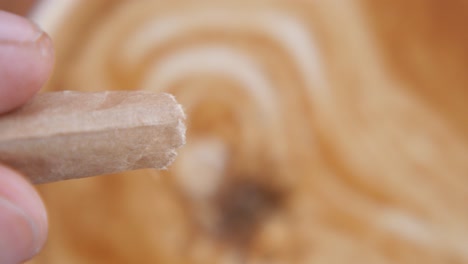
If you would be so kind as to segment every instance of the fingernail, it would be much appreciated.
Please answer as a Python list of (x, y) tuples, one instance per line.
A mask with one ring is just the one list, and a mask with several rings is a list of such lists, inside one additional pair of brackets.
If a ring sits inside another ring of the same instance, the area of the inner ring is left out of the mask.
[(0, 42), (4, 42), (21, 43), (28, 43), (35, 42), (41, 37), (42, 31), (35, 25), (24, 18), (4, 11), (0, 11)]
[(40, 51), (41, 55), (45, 58), (49, 58), (54, 56), (54, 51), (52, 42), (50, 38), (45, 32), (41, 32), (40, 35), (38, 35), (34, 42), (33, 42)]
[(37, 253), (38, 230), (31, 218), (27, 216), (23, 210), (7, 200), (0, 198), (0, 263), (9, 264), (15, 264), (27, 260)]
[(32, 45), (39, 50), (41, 55), (44, 57), (53, 57), (53, 47), (52, 42), (46, 33), (41, 30), (37, 25), (30, 21), (24, 18), (4, 11), (0, 11), (0, 44), (22, 45)]

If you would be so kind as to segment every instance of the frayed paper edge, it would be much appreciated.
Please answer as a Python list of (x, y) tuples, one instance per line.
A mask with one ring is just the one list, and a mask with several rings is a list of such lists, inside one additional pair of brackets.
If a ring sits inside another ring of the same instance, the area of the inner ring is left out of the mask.
[(187, 117), (185, 112), (183, 106), (179, 103), (174, 95), (169, 93), (163, 93), (163, 94), (168, 96), (175, 103), (176, 107), (177, 114), (181, 116), (182, 117), (178, 119), (178, 123), (176, 128), (181, 138), (181, 144), (168, 151), (168, 153), (171, 157), (165, 166), (159, 169), (165, 171), (169, 170), (169, 168), (175, 161), (178, 155), (178, 150), (186, 144), (186, 134), (187, 128), (185, 124)]

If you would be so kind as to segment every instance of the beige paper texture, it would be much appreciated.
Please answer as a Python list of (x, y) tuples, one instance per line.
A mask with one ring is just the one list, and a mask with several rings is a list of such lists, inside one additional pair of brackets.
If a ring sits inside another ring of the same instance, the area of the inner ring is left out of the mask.
[(0, 117), (0, 162), (12, 167), (24, 173), (34, 183), (44, 183), (145, 168), (165, 169), (175, 159), (176, 149), (184, 144), (185, 138), (184, 112), (172, 95), (138, 91), (128, 92), (110, 92), (88, 93), (66, 91), (39, 94), (30, 102), (20, 109)]

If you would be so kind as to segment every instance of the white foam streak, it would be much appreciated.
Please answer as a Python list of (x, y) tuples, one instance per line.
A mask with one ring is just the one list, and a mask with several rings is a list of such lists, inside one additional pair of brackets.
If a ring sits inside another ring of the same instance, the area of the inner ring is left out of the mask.
[(263, 111), (264, 116), (270, 116), (278, 111), (279, 109), (272, 85), (264, 76), (265, 76), (260, 69), (251, 58), (233, 49), (221, 46), (207, 45), (208, 46), (193, 47), (171, 55), (160, 61), (156, 61), (148, 70), (150, 73), (143, 82), (142, 89), (166, 89), (174, 82), (184, 77), (196, 74), (201, 74), (206, 73), (219, 75), (234, 79), (240, 83), (242, 88), (247, 90), (248, 94), (252, 96)]
[[(260, 10), (236, 12), (232, 10), (216, 8), (205, 10), (193, 10), (189, 13), (179, 11), (175, 14), (171, 14), (164, 17), (159, 17), (143, 26), (131, 36), (126, 44), (126, 49), (122, 52), (122, 57), (130, 67), (138, 64), (148, 51), (170, 40), (198, 30), (217, 29), (234, 33), (237, 29), (245, 31), (247, 29), (267, 35), (282, 45), (287, 53), (293, 58), (313, 97), (328, 98), (327, 87), (322, 68), (318, 50), (314, 44), (310, 28), (305, 28), (304, 24), (296, 18), (280, 12), (271, 10)], [(321, 93), (317, 97), (316, 93)]]
[(61, 21), (65, 20), (66, 17), (70, 12), (80, 1), (74, 0), (41, 0), (40, 3), (35, 6), (29, 17), (33, 21), (37, 23), (42, 29), (49, 33), (56, 32), (58, 28), (62, 25)]

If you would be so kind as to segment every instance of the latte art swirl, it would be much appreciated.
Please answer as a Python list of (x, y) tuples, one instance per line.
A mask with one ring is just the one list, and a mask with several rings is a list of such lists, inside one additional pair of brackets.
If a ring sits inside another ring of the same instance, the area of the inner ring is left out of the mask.
[[(187, 143), (170, 169), (163, 173), (148, 170), (40, 187), (51, 213), (51, 236), (47, 249), (33, 263), (248, 263), (444, 263), (448, 261), (468, 262), (468, 216), (465, 202), (468, 198), (468, 165), (466, 128), (468, 124), (456, 119), (457, 112), (436, 97), (418, 81), (400, 77), (404, 67), (392, 66), (388, 48), (381, 44), (379, 26), (385, 27), (387, 18), (375, 19), (368, 1), (335, 2), (331, 1), (71, 1), (54, 11), (46, 2), (36, 12), (34, 17), (51, 31), (57, 47), (58, 64), (48, 90), (67, 89), (85, 91), (141, 89), (174, 94), (187, 111)], [(420, 54), (432, 54), (435, 45), (420, 38)], [(448, 71), (434, 65), (440, 80), (449, 80)], [(408, 49), (399, 52), (409, 59), (418, 60)], [(460, 66), (455, 60), (446, 64), (455, 68)], [(415, 76), (426, 68), (414, 67)]]

